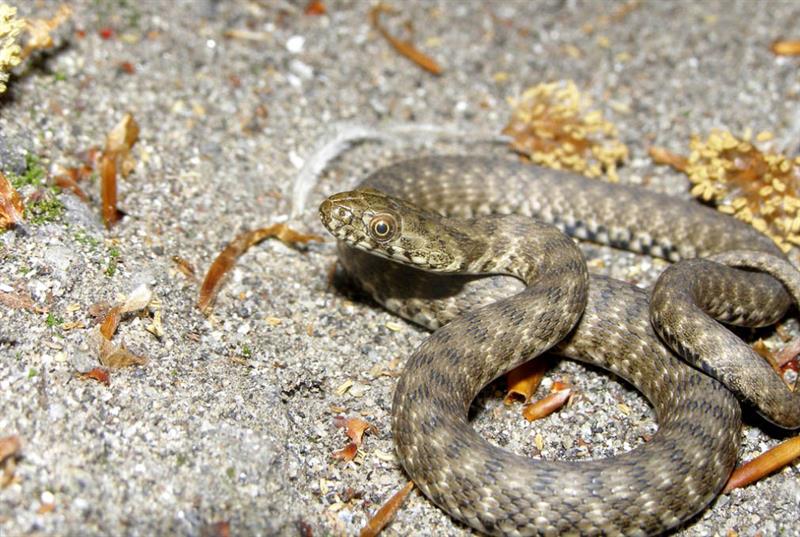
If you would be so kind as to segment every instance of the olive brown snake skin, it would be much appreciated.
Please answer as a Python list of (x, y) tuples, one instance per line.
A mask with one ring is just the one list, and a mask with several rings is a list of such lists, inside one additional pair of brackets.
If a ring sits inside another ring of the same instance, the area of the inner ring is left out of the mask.
[[(411, 478), (429, 498), (455, 518), (480, 531), (500, 535), (651, 535), (673, 528), (704, 508), (723, 487), (736, 461), (741, 410), (733, 392), (784, 429), (800, 427), (800, 393), (789, 391), (766, 363), (713, 319), (746, 327), (776, 323), (799, 294), (798, 275), (771, 240), (750, 227), (711, 209), (634, 187), (615, 185), (502, 159), (458, 156), (425, 158), (401, 162), (376, 171), (352, 191), (331, 196), (320, 207), (322, 222), (338, 239), (341, 264), (380, 304), (408, 319), (436, 330), (411, 356), (396, 389), (393, 410), (393, 434), (400, 460)], [(493, 446), (472, 430), (467, 418), (469, 406), (482, 387), (510, 369), (554, 346), (557, 353), (607, 369), (632, 383), (654, 406), (659, 428), (651, 442), (610, 459), (569, 462), (531, 460)], [(608, 277), (590, 276), (576, 244), (551, 225), (577, 237), (678, 262), (664, 272), (651, 293)], [(478, 278), (486, 274), (506, 274), (523, 281), (524, 287), (505, 278)], [(695, 366), (688, 366), (662, 343), (662, 339)]]

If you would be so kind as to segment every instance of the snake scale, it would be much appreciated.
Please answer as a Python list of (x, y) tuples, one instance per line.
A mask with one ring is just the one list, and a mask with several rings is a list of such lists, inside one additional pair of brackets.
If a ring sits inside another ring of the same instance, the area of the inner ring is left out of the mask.
[[(785, 428), (800, 427), (800, 393), (790, 392), (765, 362), (714, 320), (746, 326), (770, 325), (782, 317), (800, 288), (796, 272), (771, 240), (746, 225), (705, 207), (635, 187), (615, 185), (498, 158), (442, 155), (405, 161), (377, 170), (352, 191), (330, 196), (320, 207), (322, 222), (338, 240), (340, 262), (351, 276), (382, 305), (410, 320), (436, 330), (411, 356), (397, 386), (393, 406), (393, 435), (400, 460), (410, 477), (431, 500), (455, 518), (480, 531), (498, 535), (651, 535), (673, 528), (703, 509), (722, 488), (736, 462), (741, 411), (733, 391), (769, 420)], [(482, 439), (468, 423), (468, 410), (476, 394), (494, 378), (552, 347), (559, 354), (605, 368), (633, 384), (653, 404), (659, 428), (651, 442), (609, 459), (571, 462), (534, 460), (507, 452)], [(572, 236), (675, 261), (662, 275), (651, 293), (614, 279), (588, 274), (581, 251), (561, 230)], [(695, 366), (679, 360), (662, 340)], [(706, 372), (729, 384), (728, 389)]]

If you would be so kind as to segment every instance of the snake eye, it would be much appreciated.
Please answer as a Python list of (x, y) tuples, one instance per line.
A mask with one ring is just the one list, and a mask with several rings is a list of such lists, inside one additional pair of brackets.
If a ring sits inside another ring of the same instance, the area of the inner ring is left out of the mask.
[(397, 231), (397, 223), (394, 217), (388, 214), (380, 214), (375, 216), (370, 220), (369, 227), (371, 234), (375, 240), (384, 241), (391, 239)]

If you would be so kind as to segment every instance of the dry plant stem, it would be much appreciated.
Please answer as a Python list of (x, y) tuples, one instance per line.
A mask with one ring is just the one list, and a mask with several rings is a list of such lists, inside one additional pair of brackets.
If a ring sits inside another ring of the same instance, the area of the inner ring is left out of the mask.
[(726, 494), (734, 489), (743, 487), (756, 481), (789, 464), (800, 456), (800, 436), (790, 439), (769, 450), (761, 455), (737, 468), (731, 476), (722, 493)]
[(507, 393), (504, 399), (504, 404), (509, 405), (517, 399), (526, 404), (538, 388), (548, 367), (546, 360), (542, 358), (538, 358), (522, 365), (514, 369), (507, 374)]
[(528, 421), (532, 421), (543, 418), (563, 407), (569, 399), (571, 392), (571, 388), (567, 388), (552, 393), (533, 403), (524, 407), (523, 411), (523, 415)]
[(388, 32), (380, 23), (380, 14), (386, 12), (391, 13), (397, 11), (390, 6), (383, 4), (377, 4), (370, 12), (370, 21), (373, 26), (393, 47), (396, 51), (427, 71), (435, 75), (441, 75), (443, 71), (437, 62), (417, 49), (410, 40), (402, 40), (395, 37)]
[(401, 490), (396, 493), (381, 507), (360, 532), (360, 537), (372, 537), (377, 536), (394, 517), (414, 487), (413, 481), (409, 481)]

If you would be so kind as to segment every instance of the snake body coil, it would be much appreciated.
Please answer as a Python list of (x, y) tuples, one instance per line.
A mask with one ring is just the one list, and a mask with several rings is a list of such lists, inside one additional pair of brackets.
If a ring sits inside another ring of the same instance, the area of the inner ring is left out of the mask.
[[(403, 467), (425, 494), (454, 517), (483, 532), (501, 535), (647, 535), (671, 529), (701, 510), (720, 490), (735, 465), (741, 414), (735, 397), (718, 381), (679, 360), (661, 341), (649, 323), (650, 309), (663, 338), (702, 369), (729, 382), (771, 420), (787, 428), (800, 426), (800, 398), (785, 389), (777, 376), (756, 364), (767, 376), (745, 377), (734, 362), (718, 365), (706, 360), (707, 353), (747, 355), (747, 347), (725, 334), (708, 315), (726, 322), (751, 326), (776, 322), (792, 302), (779, 278), (794, 292), (798, 278), (775, 245), (755, 230), (708, 209), (640, 189), (621, 187), (500, 159), (469, 157), (435, 157), (402, 162), (375, 172), (354, 191), (331, 196), (320, 208), (323, 223), (339, 239), (340, 261), (379, 303), (411, 320), (437, 330), (410, 357), (395, 393), (392, 430)], [(554, 346), (560, 354), (600, 366), (631, 382), (654, 405), (660, 430), (651, 442), (605, 461), (557, 462), (526, 459), (490, 445), (469, 426), (467, 415), (470, 403), (483, 386), (509, 369)], [(771, 275), (735, 269), (705, 259), (675, 264), (657, 286), (651, 306), (645, 291), (612, 279), (588, 275), (580, 251), (551, 224), (573, 236), (677, 261), (724, 252), (718, 259), (730, 264), (766, 269)], [(507, 274), (524, 282), (525, 288), (494, 278), (477, 278), (486, 274)]]

